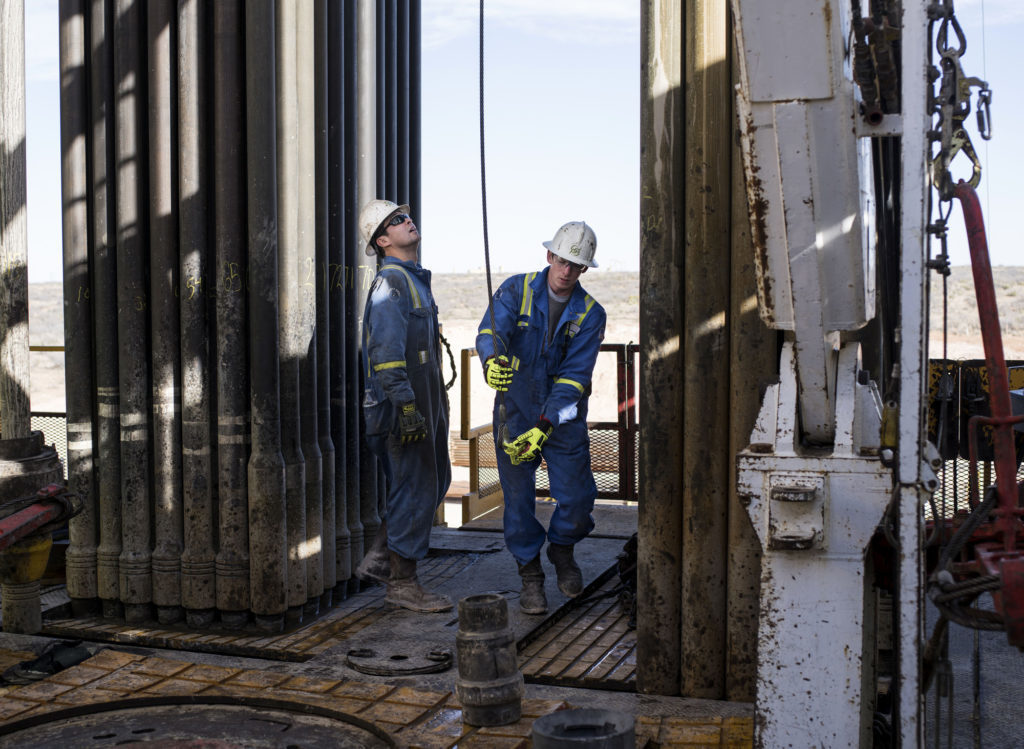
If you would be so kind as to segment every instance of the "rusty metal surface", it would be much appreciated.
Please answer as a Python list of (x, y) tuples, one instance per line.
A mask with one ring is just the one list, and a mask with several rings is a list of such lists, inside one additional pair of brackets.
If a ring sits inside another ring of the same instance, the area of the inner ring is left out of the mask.
[(684, 22), (685, 120), (684, 264), (682, 292), (683, 312), (683, 420), (678, 426), (684, 436), (682, 459), (685, 481), (682, 492), (681, 649), (681, 694), (719, 700), (725, 693), (727, 541), (728, 488), (731, 481), (731, 459), (729, 451), (730, 391), (729, 331), (730, 273), (721, 259), (730, 255), (730, 214), (721, 207), (731, 204), (732, 108), (728, 59), (731, 36), (726, 0), (702, 0), (688, 4)]
[(682, 518), (679, 499), (683, 489), (682, 449), (683, 385), (679, 375), (683, 368), (682, 333), (682, 243), (683, 138), (684, 130), (682, 81), (683, 59), (683, 10), (679, 3), (651, 0), (641, 6), (641, 107), (640, 306), (640, 346), (642, 352), (639, 368), (640, 477), (639, 532), (642, 541), (638, 558), (638, 606), (646, 612), (637, 625), (637, 657), (640, 667), (639, 691), (675, 695), (679, 690), (681, 598), (680, 594)]
[[(731, 285), (729, 323), (730, 370), (729, 455), (737, 455), (748, 443), (760, 406), (761, 384), (771, 381), (776, 375), (778, 344), (777, 335), (770, 332), (758, 313), (757, 296), (757, 262), (743, 181), (743, 166), (741, 158), (732, 158), (732, 224)], [(726, 597), (727, 629), (725, 661), (726, 699), (753, 702), (756, 695), (756, 653), (761, 554), (759, 542), (745, 510), (740, 503), (734, 480), (729, 482), (727, 589)]]

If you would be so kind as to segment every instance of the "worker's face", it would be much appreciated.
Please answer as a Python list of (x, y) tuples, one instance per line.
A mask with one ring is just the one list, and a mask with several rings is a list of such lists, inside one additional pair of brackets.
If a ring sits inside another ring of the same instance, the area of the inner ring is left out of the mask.
[(378, 240), (378, 244), (387, 252), (389, 247), (396, 251), (402, 252), (413, 251), (417, 248), (421, 238), (416, 226), (408, 215), (403, 213), (397, 213), (389, 219), (383, 232)]
[(572, 290), (581, 274), (586, 271), (587, 266), (571, 262), (548, 251), (547, 258), (551, 268), (548, 274), (548, 285), (552, 292), (558, 295), (564, 295)]

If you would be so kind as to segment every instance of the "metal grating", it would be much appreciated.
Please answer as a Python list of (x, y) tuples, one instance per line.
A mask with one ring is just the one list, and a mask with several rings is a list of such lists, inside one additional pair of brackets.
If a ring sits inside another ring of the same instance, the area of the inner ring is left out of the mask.
[(525, 680), (532, 683), (622, 691), (636, 691), (636, 629), (629, 629), (629, 614), (622, 610), (616, 593), (619, 581), (616, 567), (612, 567), (587, 588), (582, 597), (571, 602), (542, 624), (519, 643), (519, 664)]
[[(927, 519), (932, 519), (936, 516), (947, 519), (953, 517), (956, 513), (969, 511), (970, 467), (969, 461), (961, 458), (945, 461), (938, 475), (940, 485), (934, 496), (934, 508), (926, 505), (925, 514)], [(983, 495), (985, 488), (995, 483), (995, 470), (994, 463), (986, 461), (977, 463), (977, 483), (979, 494)], [(1017, 479), (1018, 483), (1024, 481), (1024, 463), (1018, 466)]]
[(31, 429), (43, 432), (45, 444), (54, 446), (61, 461), (64, 479), (67, 480), (68, 475), (67, 462), (67, 447), (66, 414), (56, 412), (32, 412), (31, 417)]

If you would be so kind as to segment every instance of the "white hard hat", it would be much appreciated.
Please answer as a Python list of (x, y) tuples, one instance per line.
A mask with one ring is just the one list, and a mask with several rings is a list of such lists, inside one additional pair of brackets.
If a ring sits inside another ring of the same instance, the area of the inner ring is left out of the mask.
[(378, 254), (377, 248), (372, 240), (380, 227), (392, 214), (399, 213), (409, 214), (410, 210), (409, 205), (405, 204), (400, 205), (388, 200), (375, 199), (368, 202), (362, 209), (359, 216), (359, 230), (365, 245), (365, 254), (372, 256)]
[(571, 262), (594, 268), (599, 267), (594, 258), (597, 242), (595, 232), (584, 221), (574, 221), (565, 224), (557, 230), (552, 240), (543, 242), (547, 250), (560, 257)]

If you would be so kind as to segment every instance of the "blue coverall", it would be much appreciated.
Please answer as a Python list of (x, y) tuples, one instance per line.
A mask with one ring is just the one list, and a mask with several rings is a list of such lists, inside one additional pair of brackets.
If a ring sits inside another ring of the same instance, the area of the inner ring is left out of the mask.
[(545, 540), (562, 545), (572, 545), (586, 537), (595, 526), (591, 514), (597, 492), (590, 461), (587, 413), (593, 371), (605, 331), (606, 312), (577, 282), (552, 338), (548, 344), (548, 268), (540, 272), (513, 276), (505, 281), (494, 295), (494, 336), (488, 311), (479, 325), (476, 347), (482, 363), (495, 353), (495, 334), (498, 352), (508, 357), (514, 372), (508, 391), (504, 394), (507, 426), (511, 440), (535, 426), (541, 414), (555, 427), (540, 451), (547, 464), (551, 495), (557, 502), (547, 533), (535, 515), (535, 475), (540, 462), (539, 458), (514, 466), (500, 445), (498, 433), (500, 395), (495, 398), (494, 417), (497, 464), (505, 501), (504, 530), (506, 545), (519, 564), (527, 564), (537, 556)]
[[(442, 379), (438, 316), (430, 285), (431, 273), (417, 263), (386, 257), (370, 289), (364, 312), (362, 348), (365, 376), (363, 412), (368, 444), (381, 460), (388, 480), (386, 519), (388, 548), (406, 559), (421, 560), (427, 555), (433, 516), (448, 490), (451, 479), (451, 466), (448, 451), (449, 405)], [(398, 417), (402, 404), (413, 400), (426, 422), (426, 439), (402, 446), (398, 435)]]

